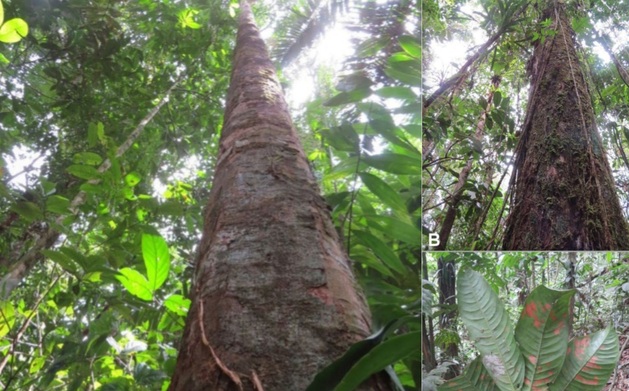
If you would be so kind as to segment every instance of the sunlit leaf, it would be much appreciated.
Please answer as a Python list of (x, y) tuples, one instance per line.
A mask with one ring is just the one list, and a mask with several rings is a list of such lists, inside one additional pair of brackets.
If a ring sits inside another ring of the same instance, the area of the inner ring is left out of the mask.
[(160, 236), (147, 234), (142, 234), (142, 253), (147, 273), (149, 285), (152, 291), (154, 291), (163, 285), (167, 278), (170, 268), (170, 256), (168, 247), (164, 239)]
[(141, 178), (140, 174), (136, 172), (131, 172), (125, 176), (125, 182), (127, 186), (132, 187), (136, 186), (139, 182), (140, 182)]
[(153, 291), (150, 283), (142, 274), (135, 270), (130, 268), (124, 268), (119, 270), (120, 275), (115, 276), (131, 294), (145, 301), (152, 301), (153, 297)]
[(0, 301), (0, 338), (3, 338), (10, 331), (13, 326), (15, 322), (15, 310), (11, 303), (7, 301)]
[(19, 18), (15, 18), (10, 20), (3, 24), (0, 28), (0, 41), (7, 43), (13, 43), (18, 42), (24, 37), (28, 35), (28, 25), (23, 19)]
[(422, 52), (421, 44), (418, 39), (412, 36), (404, 35), (399, 38), (398, 41), (403, 50), (407, 53), (416, 58), (420, 59)]

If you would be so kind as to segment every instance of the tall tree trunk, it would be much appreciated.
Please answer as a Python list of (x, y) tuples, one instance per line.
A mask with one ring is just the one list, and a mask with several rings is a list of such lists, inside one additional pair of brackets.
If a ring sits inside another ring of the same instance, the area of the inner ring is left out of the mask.
[(553, 22), (552, 28), (556, 33), (537, 43), (529, 67), (531, 78), (531, 91), (522, 134), (517, 148), (514, 169), (514, 193), (503, 244), (504, 250), (608, 250), (629, 248), (629, 232), (615, 190), (615, 185), (596, 124), (587, 82), (576, 52), (573, 32), (565, 11), (565, 5), (556, 0), (550, 0), (541, 20), (550, 18)]
[[(272, 391), (305, 390), (317, 372), (342, 354), (352, 344), (370, 334), (370, 313), (353, 276), (350, 262), (341, 245), (291, 121), (282, 90), (264, 44), (255, 25), (248, 2), (244, 0), (241, 5), (238, 33), (224, 123), (212, 188), (205, 215), (205, 226), (198, 250), (191, 303), (170, 390), (239, 390)], [(381, 378), (374, 377), (362, 385), (361, 390), (391, 390)]]

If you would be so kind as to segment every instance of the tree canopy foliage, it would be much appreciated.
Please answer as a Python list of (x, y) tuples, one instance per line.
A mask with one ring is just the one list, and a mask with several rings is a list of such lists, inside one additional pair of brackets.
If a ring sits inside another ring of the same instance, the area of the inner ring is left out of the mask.
[[(107, 1), (14, 0), (3, 2), (5, 19), (23, 18), (29, 29), (19, 42), (0, 36), (0, 181), (0, 387), (7, 389), (50, 389), (141, 390), (166, 389), (173, 372), (179, 340), (187, 312), (195, 248), (203, 222), (203, 210), (209, 193), (230, 73), (238, 7), (235, 1)], [(374, 332), (394, 320), (405, 319), (400, 326), (387, 332), (392, 347), (419, 341), (419, 306), (420, 86), (419, 3), (410, 1), (387, 2), (357, 1), (338, 6), (321, 1), (306, 5), (287, 2), (253, 4), (260, 23), (272, 31), (272, 42), (296, 41), (295, 53), (308, 50), (298, 38), (283, 31), (307, 31), (306, 18), (291, 19), (290, 14), (302, 15), (307, 10), (320, 10), (317, 18), (342, 17), (352, 31), (355, 50), (338, 75), (322, 67), (316, 81), (315, 98), (293, 115), (333, 216), (366, 294), (374, 317)], [(412, 389), (419, 384), (419, 354), (413, 349), (402, 360), (386, 361), (392, 348), (385, 345), (366, 356), (367, 369), (354, 368), (345, 388), (369, 371), (391, 364), (401, 389)], [(292, 10), (277, 22), (271, 18), (275, 9), (285, 7)], [(287, 67), (283, 75), (288, 91), (296, 70)], [(296, 55), (294, 67), (303, 67), (308, 58)], [(315, 26), (325, 31), (326, 23)]]

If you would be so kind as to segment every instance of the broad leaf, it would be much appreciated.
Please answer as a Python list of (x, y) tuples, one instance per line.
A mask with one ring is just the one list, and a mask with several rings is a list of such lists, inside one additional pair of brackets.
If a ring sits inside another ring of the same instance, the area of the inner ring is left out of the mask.
[(359, 138), (351, 125), (344, 124), (338, 127), (334, 127), (330, 129), (322, 129), (320, 132), (331, 146), (340, 151), (354, 152), (358, 152), (359, 148)]
[(17, 213), (28, 221), (33, 221), (38, 220), (43, 218), (43, 214), (40, 208), (35, 204), (31, 202), (25, 201), (20, 201), (11, 207), (11, 211), (12, 210)]
[(438, 391), (499, 391), (499, 388), (495, 384), (481, 361), (481, 357), (479, 356), (471, 362), (462, 375), (450, 380), (438, 387)]
[(354, 344), (339, 358), (319, 372), (305, 391), (333, 391), (338, 384), (342, 381), (350, 369), (377, 346), (378, 346), (392, 328), (393, 325), (397, 324), (397, 321), (393, 321), (377, 332), (361, 341)]
[(69, 212), (70, 201), (66, 198), (58, 195), (53, 195), (48, 198), (46, 202), (46, 210), (59, 214), (65, 214)]
[(93, 166), (97, 166), (101, 164), (103, 160), (101, 156), (95, 153), (87, 151), (88, 152), (81, 152), (74, 155), (74, 163), (89, 165)]
[(99, 178), (101, 174), (100, 174), (96, 168), (91, 166), (85, 165), (72, 165), (67, 168), (67, 170), (69, 173), (79, 178), (86, 179), (92, 179)]
[(382, 370), (386, 367), (413, 354), (420, 354), (420, 332), (418, 331), (392, 337), (375, 347), (358, 361), (345, 376), (338, 386), (333, 390), (338, 391), (351, 391), (356, 389), (361, 383), (372, 375)]
[(524, 357), (526, 369), (525, 381), (523, 391), (534, 389), (543, 389), (549, 386), (559, 374), (566, 356), (565, 354), (568, 343), (568, 317), (569, 303), (574, 291), (558, 291), (549, 289), (543, 286), (539, 286), (533, 290), (527, 298), (516, 328), (515, 336)]
[(618, 337), (611, 327), (589, 335), (573, 339), (568, 345), (567, 356), (562, 369), (557, 379), (549, 389), (551, 391), (596, 391), (604, 388), (617, 363), (619, 356), (619, 350)]
[(146, 301), (152, 301), (153, 297), (153, 291), (149, 282), (142, 274), (135, 270), (130, 268), (124, 268), (119, 271), (120, 275), (115, 276), (130, 293), (139, 298)]
[(407, 270), (393, 250), (378, 238), (367, 231), (355, 230), (352, 232), (364, 246), (372, 250), (376, 256), (382, 260), (390, 269), (401, 275), (407, 274)]
[(504, 306), (496, 294), (480, 274), (467, 268), (462, 268), (458, 274), (457, 283), (457, 298), (460, 316), (477, 348), (481, 352), (483, 364), (497, 385), (504, 391), (519, 391), (524, 381), (525, 367), (524, 361), (515, 339), (513, 327)]
[(161, 287), (166, 280), (167, 279), (170, 267), (170, 256), (167, 244), (161, 236), (146, 234), (142, 234), (142, 253), (145, 264), (149, 284), (152, 292)]
[(71, 258), (65, 254), (58, 251), (43, 249), (45, 250), (40, 251), (47, 257), (56, 263), (68, 272), (78, 277), (79, 275), (79, 268), (75, 262)]
[(333, 97), (327, 101), (322, 104), (325, 106), (338, 106), (361, 101), (365, 98), (372, 94), (372, 90), (369, 88), (362, 88), (347, 92), (342, 92)]
[(15, 18), (10, 20), (3, 24), (0, 28), (0, 41), (7, 43), (13, 43), (18, 42), (24, 37), (28, 35), (28, 25), (23, 19), (19, 18)]
[(388, 152), (379, 155), (369, 156), (365, 156), (363, 159), (366, 164), (377, 169), (396, 174), (405, 175), (419, 175), (421, 168), (421, 160), (412, 158), (405, 155), (397, 154)]
[(383, 202), (394, 209), (400, 211), (406, 211), (406, 206), (400, 195), (381, 179), (371, 174), (363, 172), (360, 175), (362, 181), (372, 193), (373, 193)]
[(404, 50), (405, 52), (414, 57), (420, 59), (422, 53), (421, 44), (417, 38), (411, 36), (405, 35), (398, 39), (400, 45)]
[(369, 225), (372, 227), (381, 231), (391, 238), (398, 240), (414, 245), (421, 245), (421, 233), (418, 229), (411, 225), (394, 217), (386, 216), (366, 216)]
[(15, 312), (14, 308), (10, 302), (6, 301), (0, 301), (0, 338), (3, 338), (10, 331), (13, 326), (15, 322)]

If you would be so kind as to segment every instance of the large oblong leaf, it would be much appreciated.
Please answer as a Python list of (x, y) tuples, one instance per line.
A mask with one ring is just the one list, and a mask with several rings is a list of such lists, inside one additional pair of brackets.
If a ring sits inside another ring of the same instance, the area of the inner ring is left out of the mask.
[(146, 268), (149, 285), (152, 291), (154, 291), (163, 285), (167, 278), (169, 273), (170, 263), (170, 256), (167, 244), (163, 238), (157, 235), (143, 234), (142, 237), (142, 253)]
[(130, 293), (139, 298), (146, 301), (152, 301), (153, 297), (152, 290), (148, 281), (142, 274), (135, 270), (130, 268), (124, 268), (119, 270), (119, 274), (116, 277)]
[(471, 362), (462, 375), (450, 380), (442, 385), (438, 387), (438, 391), (499, 391), (498, 387), (497, 387), (484, 366), (481, 361), (481, 357), (479, 356)]
[(568, 344), (568, 315), (570, 298), (574, 295), (574, 290), (566, 291), (558, 291), (549, 289), (543, 286), (539, 286), (533, 290), (527, 298), (516, 328), (515, 336), (524, 357), (526, 369), (525, 381), (523, 391), (543, 389), (549, 386), (559, 374), (566, 356), (565, 354)]
[(420, 350), (420, 332), (418, 331), (392, 337), (375, 347), (358, 361), (348, 372), (339, 384), (333, 391), (351, 391), (356, 389), (364, 380), (368, 379), (371, 375), (376, 373), (388, 366), (415, 353), (419, 354)]
[(0, 41), (7, 43), (15, 43), (20, 41), (24, 37), (28, 34), (28, 25), (23, 19), (19, 18), (15, 18), (10, 20), (3, 24), (0, 28)]
[(558, 378), (548, 390), (552, 391), (596, 391), (604, 388), (617, 363), (619, 356), (619, 349), (618, 338), (613, 329), (610, 327), (590, 335), (573, 339), (568, 345), (567, 356)]
[(504, 306), (496, 294), (480, 274), (467, 268), (462, 268), (459, 272), (457, 280), (457, 297), (460, 316), (477, 348), (481, 352), (483, 364), (497, 385), (504, 391), (519, 391), (524, 381), (525, 367), (523, 357), (516, 343), (513, 327)]

